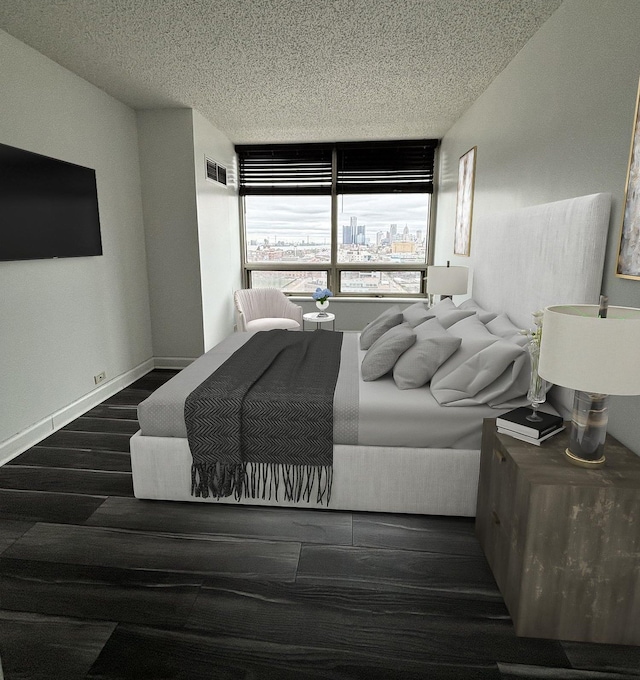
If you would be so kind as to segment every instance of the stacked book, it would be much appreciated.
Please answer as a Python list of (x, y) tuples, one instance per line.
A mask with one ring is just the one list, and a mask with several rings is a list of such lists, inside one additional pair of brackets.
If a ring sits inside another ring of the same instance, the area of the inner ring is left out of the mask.
[(529, 420), (533, 412), (530, 407), (520, 407), (506, 413), (496, 419), (496, 424), (498, 432), (535, 445), (539, 445), (546, 440), (564, 429), (564, 423), (560, 416), (538, 411), (539, 420)]

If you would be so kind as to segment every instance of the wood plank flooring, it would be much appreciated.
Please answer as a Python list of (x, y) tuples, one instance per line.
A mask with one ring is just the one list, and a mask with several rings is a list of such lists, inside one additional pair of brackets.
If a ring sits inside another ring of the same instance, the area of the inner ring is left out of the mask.
[(606, 680), (640, 678), (640, 648), (516, 638), (509, 615), (476, 539), (472, 519), (143, 501), (133, 498), (128, 441), (137, 428), (136, 405), (174, 373), (156, 369), (0, 469), (0, 659), (7, 680), (131, 680), (268, 679), (386, 680), (451, 679), (579, 679)]

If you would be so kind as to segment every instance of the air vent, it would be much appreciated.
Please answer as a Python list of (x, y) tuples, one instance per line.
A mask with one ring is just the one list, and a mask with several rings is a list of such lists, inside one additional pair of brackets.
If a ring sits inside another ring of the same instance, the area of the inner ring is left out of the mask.
[(226, 186), (227, 184), (227, 168), (215, 161), (208, 158), (206, 158), (206, 177), (210, 180)]

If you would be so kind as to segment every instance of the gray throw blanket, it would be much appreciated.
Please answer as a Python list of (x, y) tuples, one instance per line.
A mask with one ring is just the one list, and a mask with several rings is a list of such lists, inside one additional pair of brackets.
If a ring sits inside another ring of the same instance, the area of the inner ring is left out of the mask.
[(276, 498), (281, 484), (286, 500), (309, 500), (313, 487), (317, 482), (317, 502), (330, 501), (333, 453), (333, 398), (340, 365), (342, 334), (328, 331), (300, 332), (272, 330), (255, 334), (221, 366), (187, 397), (185, 404), (185, 419), (189, 446), (193, 457), (192, 474), (192, 496), (207, 498), (210, 494), (218, 498), (234, 495), (239, 500), (242, 496)]

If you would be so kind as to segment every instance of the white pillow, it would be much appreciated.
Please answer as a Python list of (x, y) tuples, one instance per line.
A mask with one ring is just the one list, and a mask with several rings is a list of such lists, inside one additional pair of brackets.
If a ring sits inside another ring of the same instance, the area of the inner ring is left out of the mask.
[(509, 400), (526, 392), (529, 377), (523, 373), (528, 352), (514, 343), (499, 338), (495, 341), (475, 339), (462, 343), (461, 348), (437, 370), (431, 381), (431, 390), (433, 395), (440, 404), (464, 405), (485, 404), (492, 406), (500, 405)]
[(434, 318), (423, 323), (414, 328), (416, 339), (415, 343), (404, 352), (397, 360), (393, 369), (393, 377), (398, 389), (415, 389), (427, 384), (437, 369), (460, 347), (461, 339), (450, 334), (442, 326), (438, 320)]
[(450, 333), (465, 340), (472, 338), (489, 338), (495, 341), (499, 338), (490, 332), (485, 324), (483, 324), (477, 315), (472, 312), (470, 316), (463, 319), (450, 326), (448, 330)]
[(373, 381), (390, 372), (398, 359), (405, 351), (415, 343), (416, 335), (408, 324), (403, 323), (392, 328), (386, 332), (372, 344), (363, 359), (361, 366), (362, 377), (364, 381)]
[(529, 338), (512, 322), (508, 315), (503, 313), (498, 315), (497, 317), (486, 324), (487, 329), (493, 334), (506, 339), (509, 339), (519, 345), (524, 346), (529, 343)]
[(455, 324), (447, 330), (450, 334), (461, 338), (461, 347), (438, 368), (431, 381), (431, 390), (433, 395), (440, 404), (468, 405), (481, 403), (496, 406), (508, 403), (526, 393), (529, 381), (530, 367), (528, 352), (524, 347), (508, 339), (493, 335), (475, 314)]
[(403, 314), (398, 305), (394, 305), (383, 312), (371, 322), (365, 326), (360, 336), (360, 348), (366, 350), (370, 348), (372, 344), (388, 330), (393, 327), (398, 325), (403, 322)]

